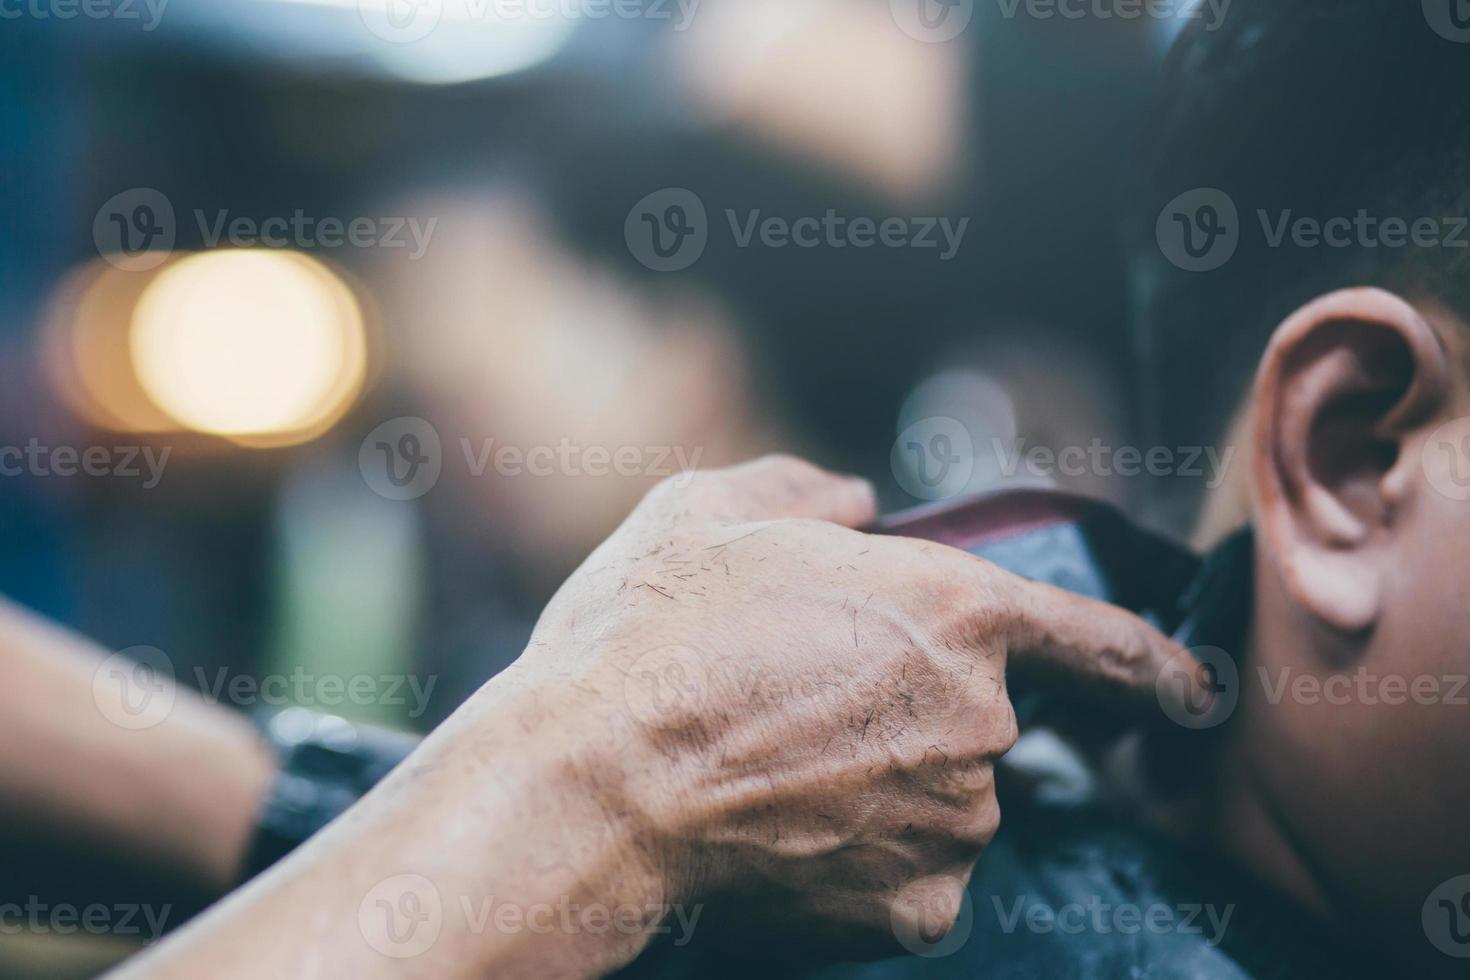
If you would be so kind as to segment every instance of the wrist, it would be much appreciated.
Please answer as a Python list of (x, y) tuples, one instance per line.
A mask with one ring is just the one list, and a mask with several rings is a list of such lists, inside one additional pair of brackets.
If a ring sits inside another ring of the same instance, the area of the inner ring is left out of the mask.
[[(495, 691), (495, 699), (480, 709), (499, 746), (524, 763), (523, 780), (540, 788), (533, 791), (575, 818), (566, 822), (581, 829), (574, 850), (643, 869), (649, 898), (670, 903), (690, 898), (690, 859), (669, 816), (677, 803), (676, 761), (650, 747), (627, 715), (619, 710), (613, 690), (601, 677), (515, 685), (513, 692)], [(503, 779), (507, 770), (497, 762)]]
[[(629, 737), (622, 720), (597, 693), (606, 687), (585, 680), (528, 683), (515, 676), (485, 686), (445, 728), (443, 749), (457, 754), (473, 743), (469, 756), (479, 761), (472, 781), (480, 788), (482, 808), (496, 824), (498, 844), (514, 844), (490, 863), (503, 870), (493, 885), (500, 895), (514, 895), (522, 913), (554, 907), (556, 926), (547, 939), (561, 940), (568, 971), (607, 972), (633, 959), (646, 946), (672, 908), (687, 902), (691, 894), (687, 852), (663, 830), (664, 797), (666, 762)], [(495, 974), (513, 973), (515, 958), (536, 937), (492, 935), (485, 967)], [(601, 927), (592, 919), (606, 916), (613, 926)]]

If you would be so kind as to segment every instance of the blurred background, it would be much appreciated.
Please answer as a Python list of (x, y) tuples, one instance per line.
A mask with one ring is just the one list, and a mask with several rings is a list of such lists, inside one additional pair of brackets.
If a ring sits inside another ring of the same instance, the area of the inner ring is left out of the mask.
[[(3, 0), (0, 4), (0, 448), (0, 591), (117, 649), (161, 649), (185, 684), (307, 671), (283, 696), (360, 719), (426, 730), (520, 651), (549, 593), (661, 475), (783, 449), (874, 478), (889, 509), (1039, 476), (1007, 456), (1018, 447), (1127, 442), (1138, 425), (1116, 202), (1172, 19), (1049, 15), (998, 0)], [(938, 493), (899, 433), (947, 433), (954, 420), (971, 440), (969, 464)], [(311, 677), (413, 676), (424, 696), (331, 701)], [(1135, 507), (1130, 484), (1092, 475), (1054, 480)], [(20, 961), (16, 937), (0, 936), (0, 967)]]

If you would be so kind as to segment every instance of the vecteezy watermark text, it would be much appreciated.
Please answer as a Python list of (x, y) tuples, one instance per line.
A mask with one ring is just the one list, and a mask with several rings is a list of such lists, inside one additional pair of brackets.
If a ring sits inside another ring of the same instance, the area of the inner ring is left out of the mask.
[(821, 216), (803, 216), (792, 218), (776, 215), (766, 215), (759, 209), (753, 209), (742, 215), (730, 208), (724, 212), (734, 241), (739, 248), (749, 248), (754, 241), (767, 248), (776, 249), (791, 247), (802, 249), (829, 248), (833, 249), (882, 247), (887, 248), (939, 249), (938, 260), (947, 262), (957, 256), (970, 222), (968, 216), (954, 221), (947, 217), (933, 216), (907, 218), (897, 217), (847, 217), (830, 208)]
[(470, 16), (500, 21), (539, 20), (597, 20), (614, 19), (671, 22), (675, 31), (688, 30), (703, 0), (461, 0), (464, 12)]
[(1290, 209), (1253, 209), (1254, 222), (1243, 220), (1234, 201), (1226, 192), (1217, 188), (1195, 188), (1172, 199), (1161, 212), (1155, 227), (1159, 249), (1172, 264), (1189, 272), (1207, 272), (1220, 268), (1230, 261), (1254, 223), (1258, 228), (1261, 242), (1268, 249), (1436, 249), (1459, 250), (1470, 249), (1470, 217), (1455, 214), (1406, 216), (1377, 214), (1363, 207), (1350, 214), (1304, 215)]
[(1287, 243), (1303, 249), (1323, 247), (1339, 249), (1353, 247), (1398, 249), (1404, 247), (1470, 249), (1470, 219), (1465, 216), (1419, 217), (1411, 219), (1393, 216), (1381, 217), (1361, 208), (1352, 216), (1340, 215), (1323, 219), (1296, 215), (1290, 208), (1273, 214), (1257, 208), (1256, 215), (1266, 241), (1271, 248), (1280, 248)]
[(1057, 448), (1045, 446), (1029, 446), (1024, 438), (1008, 440), (993, 437), (992, 445), (1001, 473), (1008, 478), (1017, 476), (1024, 469), (1025, 475), (1040, 478), (1098, 476), (1136, 477), (1143, 475), (1159, 477), (1203, 478), (1208, 489), (1215, 489), (1225, 480), (1237, 448), (1229, 445), (1222, 450), (1213, 446), (1147, 447), (1107, 445), (1099, 438), (1092, 439), (1086, 446), (1074, 445)]
[(704, 907), (700, 905), (581, 902), (565, 894), (551, 901), (529, 903), (504, 900), (492, 894), (476, 895), (460, 894), (447, 901), (433, 881), (421, 874), (399, 874), (376, 883), (362, 898), (358, 912), (358, 927), (367, 944), (382, 955), (403, 960), (424, 954), (434, 946), (446, 925), (452, 922), (455, 931), (472, 935), (561, 935), (668, 936), (677, 948), (690, 942)]
[(42, 478), (87, 476), (100, 478), (141, 479), (143, 489), (153, 489), (161, 482), (172, 448), (133, 445), (80, 447), (65, 445), (53, 446), (44, 444), (36, 437), (31, 437), (24, 446), (0, 446), (0, 477), (18, 477), (23, 475)]
[(17, 20), (22, 19), (68, 21), (79, 18), (93, 20), (138, 21), (143, 32), (153, 32), (159, 25), (169, 0), (0, 0), (0, 20)]
[(691, 26), (702, 0), (357, 0), (359, 15), (366, 28), (381, 39), (395, 44), (411, 44), (430, 36), (446, 20), (452, 26), (483, 24), (492, 27), (506, 28), (613, 19), (671, 23), (673, 32), (684, 32)]
[(1055, 905), (1032, 897), (1018, 896), (1008, 902), (999, 895), (990, 898), (1000, 929), (1008, 935), (1020, 930), (1035, 934), (1079, 935), (1086, 933), (1098, 935), (1175, 934), (1203, 936), (1207, 945), (1216, 946), (1222, 941), (1235, 909), (1233, 903), (1221, 907), (1205, 903), (1166, 904), (1161, 902), (1144, 905), (1106, 901), (1102, 896), (1094, 895), (1083, 901)]
[[(195, 209), (191, 211), (200, 243), (211, 249), (225, 245), (239, 248), (310, 249), (334, 249), (341, 248), (406, 250), (410, 259), (417, 260), (426, 255), (440, 218), (411, 216), (315, 216), (298, 208), (288, 215), (253, 216), (234, 214), (228, 209)], [(146, 271), (160, 265), (174, 249), (179, 233), (173, 201), (154, 188), (136, 187), (115, 194), (98, 209), (93, 222), (93, 237), (98, 253), (111, 264), (126, 271)]]
[(1425, 674), (1411, 675), (1375, 672), (1361, 666), (1350, 673), (1340, 673), (1321, 677), (1311, 674), (1294, 672), (1288, 665), (1274, 672), (1261, 665), (1257, 670), (1268, 703), (1275, 705), (1287, 700), (1302, 705), (1343, 705), (1350, 704), (1399, 706), (1407, 704), (1469, 706), (1470, 674)]
[[(795, 215), (772, 215), (759, 208), (746, 210), (724, 209), (723, 216), (735, 248), (802, 249), (910, 249), (935, 251), (939, 261), (949, 261), (959, 253), (970, 222), (969, 217), (916, 216), (912, 217), (847, 215), (831, 207), (819, 214)], [(703, 200), (685, 188), (667, 188), (643, 197), (630, 211), (625, 222), (625, 243), (636, 260), (651, 270), (663, 272), (681, 271), (694, 265), (704, 253), (714, 230)]]
[[(994, 0), (1002, 20), (1015, 20), (1022, 17), (1034, 20), (1110, 20), (1133, 21), (1143, 19), (1166, 21), (1200, 20), (1207, 31), (1216, 31), (1223, 25), (1233, 0)], [(974, 18), (976, 0), (890, 0), (890, 10), (895, 23), (909, 36), (926, 43), (940, 43), (952, 40), (964, 32)]]
[(212, 214), (196, 209), (193, 213), (203, 244), (212, 249), (223, 243), (236, 247), (298, 248), (302, 249), (351, 247), (360, 248), (409, 249), (408, 258), (418, 260), (426, 253), (439, 219), (432, 217), (422, 220), (415, 216), (357, 217), (349, 219), (310, 216), (299, 208), (289, 216), (277, 216), (258, 219), (247, 216), (232, 216), (226, 208)]
[(146, 942), (152, 942), (161, 937), (172, 909), (171, 903), (157, 906), (144, 903), (92, 903), (80, 906), (69, 903), (49, 903), (32, 894), (23, 902), (0, 902), (0, 935), (73, 935), (77, 934), (140, 937)]
[[(523, 446), (499, 442), (494, 438), (461, 437), (457, 443), (467, 476), (479, 479), (491, 474), (507, 478), (593, 477), (642, 477), (671, 478), (682, 486), (691, 480), (703, 456), (703, 447), (628, 445), (614, 447), (579, 443), (565, 437), (556, 442)], [(359, 450), (359, 468), (369, 488), (387, 499), (408, 500), (424, 496), (437, 484), (446, 462), (443, 444), (437, 429), (428, 420), (402, 416), (379, 425), (364, 439)]]
[(943, 500), (969, 490), (978, 468), (990, 479), (1023, 477), (1041, 481), (1091, 476), (1104, 478), (1167, 477), (1203, 480), (1208, 488), (1214, 489), (1226, 481), (1237, 451), (1235, 446), (1153, 446), (1113, 445), (1096, 436), (1086, 444), (1060, 446), (1032, 445), (1024, 438), (993, 438), (978, 447), (965, 423), (947, 416), (932, 416), (907, 425), (894, 442), (889, 459), (896, 480), (904, 490), (922, 500)]
[(995, 0), (1003, 18), (1009, 20), (1022, 16), (1038, 20), (1062, 19), (1074, 21), (1087, 19), (1096, 20), (1202, 20), (1206, 31), (1216, 31), (1223, 25), (1233, 0)]
[[(410, 673), (346, 674), (314, 671), (300, 665), (287, 672), (276, 672), (259, 675), (233, 674), (225, 667), (211, 672), (200, 666), (193, 667), (193, 682), (206, 702), (250, 709), (262, 706), (337, 710), (345, 706), (404, 708), (407, 718), (423, 717), (438, 680), (437, 674), (422, 676)], [(178, 695), (177, 673), (172, 659), (159, 648), (139, 645), (116, 653), (103, 660), (94, 671), (92, 682), (93, 700), (103, 717), (125, 730), (142, 730), (157, 726), (169, 717)]]
[(403, 707), (409, 719), (421, 718), (427, 709), (438, 680), (437, 675), (420, 676), (406, 673), (352, 674), (316, 673), (298, 665), (288, 673), (271, 673), (263, 675), (233, 674), (226, 668), (218, 668), (211, 677), (201, 666), (193, 670), (196, 685), (207, 702), (245, 708), (266, 705), (276, 707), (295, 706), (334, 709), (346, 706), (369, 707), (374, 706)]
[(505, 444), (497, 445), (494, 438), (486, 438), (477, 443), (463, 437), (460, 442), (468, 472), (478, 478), (490, 471), (505, 477), (528, 476), (542, 478), (554, 476), (625, 477), (643, 476), (674, 477), (682, 486), (691, 478), (703, 454), (703, 447), (696, 447), (688, 454), (682, 446), (624, 446), (613, 448), (596, 445), (581, 445), (564, 437), (555, 444), (543, 444), (526, 447)]
[(1289, 665), (1273, 669), (1258, 664), (1253, 672), (1239, 670), (1236, 657), (1219, 647), (1199, 646), (1178, 652), (1161, 671), (1156, 682), (1159, 701), (1166, 715), (1175, 723), (1190, 729), (1214, 728), (1229, 719), (1245, 696), (1247, 684), (1258, 683), (1265, 706), (1276, 707), (1284, 703), (1305, 706), (1342, 706), (1348, 705), (1470, 708), (1470, 675), (1450, 673), (1399, 673), (1374, 671), (1364, 667), (1322, 675), (1302, 671)]

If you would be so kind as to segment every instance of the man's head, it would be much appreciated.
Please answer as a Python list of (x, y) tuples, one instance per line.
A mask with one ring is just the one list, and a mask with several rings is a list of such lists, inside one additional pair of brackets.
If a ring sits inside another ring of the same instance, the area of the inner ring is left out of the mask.
[[(1287, 315), (1312, 298), (1345, 286), (1378, 285), (1407, 296), (1431, 296), (1470, 319), (1470, 232), (1443, 221), (1470, 213), (1470, 44), (1450, 43), (1432, 30), (1418, 4), (1386, 0), (1234, 0), (1222, 22), (1193, 21), (1171, 52), (1135, 186), (1129, 231), (1137, 335), (1150, 368), (1147, 412), (1165, 446), (1217, 442), (1246, 391), (1266, 341)], [(1222, 202), (1219, 195), (1195, 195), (1168, 209), (1178, 196), (1202, 189), (1219, 190), (1238, 214), (1198, 272), (1182, 268), (1169, 236), (1190, 233), (1196, 248), (1215, 243), (1197, 207)], [(1183, 513), (1200, 501), (1189, 489), (1172, 508)], [(1431, 245), (1413, 245), (1413, 222), (1420, 220), (1420, 239)]]
[[(1418, 931), (1420, 905), (1439, 881), (1470, 872), (1470, 777), (1470, 689), (1459, 682), (1470, 670), (1470, 420), (1470, 331), (1470, 44), (1453, 43), (1433, 28), (1420, 4), (1401, 0), (1235, 0), (1220, 29), (1190, 28), (1171, 56), (1163, 97), (1139, 184), (1133, 268), (1141, 334), (1156, 383), (1151, 406), (1164, 445), (1213, 444), (1245, 401), (1239, 458), (1257, 533), (1257, 597), (1249, 655), (1240, 659), (1241, 703), (1232, 722), (1245, 765), (1236, 784), (1260, 803), (1239, 813), (1300, 858), (1292, 886), (1344, 914), (1390, 911), (1406, 937)], [(1188, 196), (1173, 216), (1167, 205), (1200, 187), (1223, 193), (1239, 217), (1232, 225), (1219, 194)], [(1181, 259), (1170, 229), (1195, 233), (1196, 255)], [(1235, 252), (1202, 253), (1221, 232), (1235, 236)]]

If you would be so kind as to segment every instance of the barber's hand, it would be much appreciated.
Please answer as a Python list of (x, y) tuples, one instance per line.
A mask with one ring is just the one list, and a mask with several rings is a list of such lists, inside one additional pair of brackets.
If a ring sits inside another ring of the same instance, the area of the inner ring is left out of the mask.
[(1175, 647), (1129, 613), (1019, 578), (971, 556), (937, 544), (858, 533), (875, 518), (872, 488), (786, 457), (769, 459), (660, 486), (563, 587), (544, 613), (527, 653), (498, 683), (502, 690), (576, 691), (577, 709), (558, 713), (618, 750), (617, 798), (638, 822), (637, 845), (664, 874), (669, 900), (707, 904), (701, 928), (710, 933), (751, 925), (750, 916), (815, 945), (842, 943), (842, 953), (883, 951), (907, 931), (931, 939), (957, 911), (970, 870), (999, 825), (993, 767), (1018, 736), (1006, 688), (1007, 665), (1146, 710), (1156, 709), (1155, 680)]
[(1170, 651), (1167, 642), (1128, 614), (1021, 580), (951, 548), (858, 533), (875, 515), (870, 487), (789, 459), (771, 459), (658, 488), (566, 584), (548, 608), (524, 657), (469, 699), (363, 800), (284, 861), (130, 965), (132, 977), (348, 976), (361, 977), (599, 977), (632, 961), (657, 934), (731, 934), (762, 951), (851, 957), (892, 948), (894, 939), (932, 938), (952, 920), (972, 865), (998, 826), (992, 766), (1017, 737), (1005, 670), (1024, 668), (1139, 705), (1153, 706), (1153, 682)]

